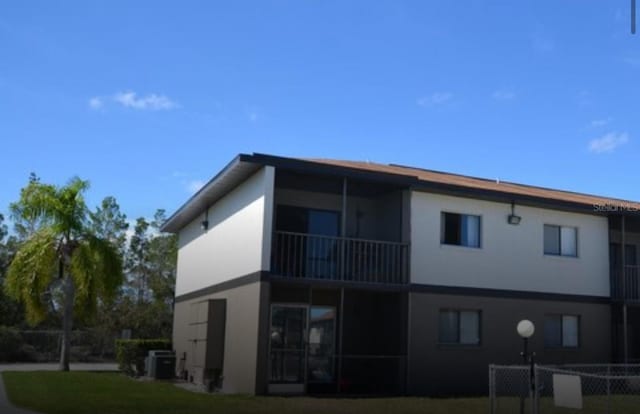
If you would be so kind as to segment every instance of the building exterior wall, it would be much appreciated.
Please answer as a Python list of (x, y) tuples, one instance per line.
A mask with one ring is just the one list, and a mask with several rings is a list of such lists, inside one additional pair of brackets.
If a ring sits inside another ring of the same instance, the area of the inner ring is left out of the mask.
[(202, 384), (205, 376), (202, 369), (195, 367), (194, 343), (190, 338), (193, 319), (191, 308), (193, 304), (211, 299), (226, 299), (226, 316), (224, 350), (222, 392), (227, 393), (233, 393), (254, 394), (260, 383), (257, 372), (264, 374), (264, 354), (259, 347), (259, 330), (263, 328), (261, 318), (264, 318), (264, 311), (260, 308), (266, 303), (260, 298), (264, 291), (268, 291), (268, 282), (256, 282), (241, 286), (176, 302), (174, 314), (173, 345), (179, 361), (186, 353), (186, 360), (183, 368), (178, 363), (178, 370), (186, 369), (194, 383)]
[(206, 231), (201, 228), (201, 223), (205, 218), (205, 212), (179, 232), (179, 242), (176, 287), (176, 295), (178, 296), (214, 285), (238, 277), (270, 268), (271, 229), (272, 219), (274, 175), (274, 167), (264, 167), (224, 197), (209, 208), (207, 219), (209, 224)]
[[(410, 296), (410, 331), (408, 388), (410, 394), (427, 395), (488, 394), (488, 364), (521, 364), (522, 340), (516, 332), (517, 323), (523, 319), (530, 319), (535, 325), (535, 332), (530, 341), (529, 350), (536, 353), (536, 361), (542, 364), (583, 363), (608, 363), (611, 357), (611, 306), (606, 304), (530, 299), (517, 299), (502, 297), (487, 297), (437, 294), (413, 292)], [(479, 310), (481, 314), (480, 329), (480, 345), (439, 345), (439, 313), (441, 309)], [(544, 321), (547, 314), (566, 314), (579, 316), (579, 348), (546, 348), (544, 342)]]
[[(410, 288), (402, 323), (407, 323), (407, 391), (412, 394), (487, 394), (487, 366), (492, 363), (520, 363), (521, 340), (514, 330), (519, 319), (531, 319), (536, 325), (536, 333), (531, 341), (531, 350), (537, 352), (539, 363), (593, 363), (611, 361), (612, 306), (599, 300), (609, 297), (609, 239), (617, 240), (618, 234), (610, 232), (607, 217), (517, 205), (515, 213), (523, 218), (517, 227), (506, 222), (512, 208), (509, 204), (406, 190), (392, 192), (376, 198), (348, 197), (346, 237), (410, 242)], [(226, 324), (222, 391), (229, 393), (266, 393), (267, 387), (270, 282), (256, 281), (240, 285), (233, 281), (245, 275), (267, 274), (270, 269), (272, 231), (277, 204), (341, 211), (342, 195), (274, 187), (275, 169), (265, 166), (208, 209), (209, 230), (203, 231), (200, 226), (206, 212), (179, 231), (179, 245), (173, 339), (178, 358), (185, 354), (184, 367), (196, 383), (203, 381), (205, 374), (194, 362), (195, 354), (190, 332), (192, 304), (211, 299), (226, 299)], [(476, 310), (481, 311), (481, 344), (476, 346), (456, 346), (439, 344), (439, 313), (441, 309)], [(477, 215), (481, 217), (480, 249), (441, 244), (441, 212)], [(573, 349), (551, 349), (544, 346), (544, 321), (547, 314), (579, 315), (580, 319), (580, 347)], [(544, 224), (577, 227), (577, 257), (548, 256), (544, 254)], [(640, 244), (637, 235), (627, 237), (628, 242)], [(550, 293), (544, 299), (532, 293)], [(448, 287), (452, 290), (438, 290), (433, 287)], [(564, 294), (573, 298), (559, 298)]]
[[(510, 213), (511, 205), (474, 199), (455, 197), (413, 191), (411, 197), (411, 283), (448, 286), (471, 287), (598, 296), (609, 297), (608, 223), (606, 217), (521, 206), (516, 206), (516, 214), (522, 217), (520, 225), (509, 225), (506, 218)], [(481, 248), (474, 248), (445, 245), (441, 244), (441, 212), (481, 215)], [(544, 254), (543, 241), (544, 224), (571, 226), (577, 228), (578, 257), (549, 256)]]

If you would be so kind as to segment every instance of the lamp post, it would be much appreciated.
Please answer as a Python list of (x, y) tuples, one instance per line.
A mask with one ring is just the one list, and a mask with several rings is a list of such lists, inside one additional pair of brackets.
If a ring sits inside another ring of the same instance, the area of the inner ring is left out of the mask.
[[(534, 363), (535, 352), (528, 353), (528, 341), (535, 331), (535, 325), (530, 320), (524, 319), (517, 324), (517, 331), (519, 335), (523, 340), (523, 351), (521, 354), (525, 365), (529, 364), (529, 376), (530, 386), (529, 393), (533, 405), (534, 403), (535, 382), (534, 369)], [(520, 413), (524, 414), (524, 392), (520, 399)]]

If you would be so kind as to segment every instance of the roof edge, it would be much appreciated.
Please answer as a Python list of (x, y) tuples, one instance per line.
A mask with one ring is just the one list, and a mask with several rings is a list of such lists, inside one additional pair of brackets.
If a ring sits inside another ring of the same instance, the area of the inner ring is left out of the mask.
[(168, 232), (173, 233), (179, 231), (181, 227), (177, 227), (180, 216), (184, 213), (187, 208), (202, 198), (215, 183), (219, 181), (227, 174), (242, 162), (249, 162), (253, 163), (253, 159), (252, 155), (241, 153), (237, 155), (228, 163), (212, 178), (176, 210), (163, 224), (160, 228), (160, 232)]

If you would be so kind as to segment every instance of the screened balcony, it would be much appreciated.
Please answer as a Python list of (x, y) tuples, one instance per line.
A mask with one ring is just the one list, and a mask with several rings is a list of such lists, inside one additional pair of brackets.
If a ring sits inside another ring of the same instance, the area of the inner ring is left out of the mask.
[(276, 174), (274, 197), (274, 231), (272, 235), (271, 266), (271, 275), (293, 279), (307, 279), (376, 284), (405, 284), (409, 282), (408, 245), (408, 193), (405, 188), (387, 184), (343, 177), (297, 173), (279, 170)]
[(636, 304), (640, 304), (640, 258), (639, 254), (640, 246), (640, 218), (635, 216), (615, 216), (609, 218), (609, 242), (610, 286), (612, 299), (617, 302)]
[(366, 283), (391, 284), (408, 284), (408, 245), (404, 243), (357, 239), (280, 231), (276, 231), (273, 236), (272, 274), (290, 278), (299, 278)]
[(640, 303), (640, 266), (634, 265), (624, 265), (624, 273), (621, 268), (616, 268), (611, 270), (611, 294), (613, 299), (618, 301)]

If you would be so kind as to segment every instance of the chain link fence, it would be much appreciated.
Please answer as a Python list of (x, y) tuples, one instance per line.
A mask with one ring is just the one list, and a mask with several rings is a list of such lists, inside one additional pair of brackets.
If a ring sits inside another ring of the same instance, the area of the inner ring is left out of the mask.
[[(12, 334), (12, 340), (10, 344), (11, 352), (0, 353), (0, 355), (5, 355), (4, 362), (53, 362), (58, 361), (60, 357), (62, 338), (62, 332), (58, 330), (15, 330)], [(110, 361), (115, 359), (115, 336), (92, 330), (84, 330), (80, 331), (73, 331), (71, 337), (71, 347), (70, 352), (71, 360), (77, 362), (93, 362)]]
[(511, 413), (550, 414), (580, 413), (615, 414), (636, 413), (640, 412), (640, 364), (598, 364), (582, 365), (545, 366), (535, 365), (532, 374), (530, 366), (508, 366), (490, 365), (489, 372), (490, 406), (492, 414)]

